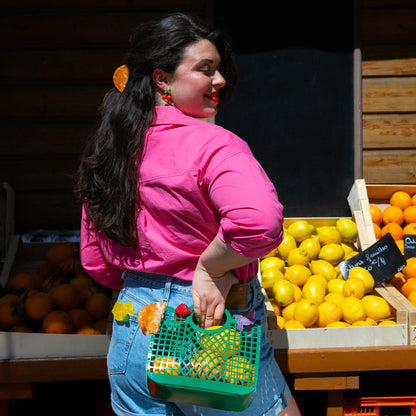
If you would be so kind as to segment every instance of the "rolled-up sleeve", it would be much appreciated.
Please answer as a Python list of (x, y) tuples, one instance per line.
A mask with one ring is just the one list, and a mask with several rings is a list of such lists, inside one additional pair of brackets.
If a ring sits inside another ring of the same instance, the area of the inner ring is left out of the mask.
[(239, 152), (223, 160), (210, 171), (209, 198), (220, 214), (220, 223), (219, 236), (221, 240), (230, 245), (237, 252), (247, 257), (258, 258), (267, 254), (278, 246), (283, 238), (283, 207), (279, 200), (274, 186), (261, 166), (251, 153), (245, 152)]

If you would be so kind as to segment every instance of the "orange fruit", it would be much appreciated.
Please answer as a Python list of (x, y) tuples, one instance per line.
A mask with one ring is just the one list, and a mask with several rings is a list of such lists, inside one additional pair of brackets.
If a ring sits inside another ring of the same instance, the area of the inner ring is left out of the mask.
[(395, 223), (399, 225), (403, 224), (404, 218), (404, 214), (402, 209), (396, 206), (388, 206), (383, 210), (382, 214), (383, 218), (383, 222), (384, 224)]
[(408, 296), (408, 300), (415, 306), (416, 306), (416, 290), (414, 290), (410, 292)]
[(25, 323), (25, 317), (23, 305), (22, 301), (11, 300), (1, 302), (0, 307), (0, 329), (7, 330), (11, 329), (13, 327), (21, 325)]
[(416, 290), (416, 278), (409, 278), (403, 285), (400, 291), (401, 291), (402, 294), (407, 298), (410, 292), (414, 290)]
[(47, 251), (45, 259), (47, 264), (49, 272), (55, 272), (58, 270), (59, 264), (70, 257), (76, 258), (78, 254), (78, 247), (76, 243), (65, 242), (63, 243), (59, 243), (54, 245)]
[(391, 195), (390, 200), (390, 205), (399, 207), (400, 209), (404, 211), (405, 209), (411, 205), (411, 197), (407, 192), (403, 191), (396, 191)]
[(411, 198), (411, 203), (412, 205), (416, 205), (416, 192)]
[(42, 325), (44, 332), (52, 334), (69, 334), (73, 332), (73, 325), (72, 321), (68, 312), (60, 310), (54, 310), (45, 316), (42, 322)]
[(382, 235), (380, 226), (378, 224), (374, 223), (373, 224), (374, 231), (375, 235), (377, 241), (378, 240), (380, 239)]
[(416, 257), (411, 257), (406, 260), (406, 266), (402, 271), (402, 272), (405, 276), (407, 279), (412, 278), (416, 278)]
[(84, 306), (87, 311), (93, 319), (93, 320), (97, 320), (102, 319), (107, 317), (110, 309), (111, 301), (110, 297), (104, 293), (98, 292), (96, 293), (86, 299)]
[(21, 289), (35, 289), (37, 285), (36, 282), (35, 274), (33, 273), (29, 273), (23, 272), (15, 275), (11, 278), (8, 284), (8, 290), (13, 291)]
[(45, 280), (49, 275), (49, 271), (48, 266), (45, 262), (40, 265), (37, 270), (37, 274), (38, 274), (44, 278)]
[(74, 331), (76, 331), (83, 327), (87, 326), (92, 324), (92, 319), (88, 312), (85, 309), (81, 308), (76, 308), (72, 309), (68, 312), (73, 323), (74, 329)]
[(75, 331), (76, 334), (91, 335), (102, 335), (100, 331), (92, 326), (91, 325), (87, 325)]
[(95, 286), (87, 287), (86, 287), (80, 290), (80, 296), (83, 303), (85, 303), (85, 302), (89, 297), (98, 292), (98, 287), (94, 285)]
[(377, 206), (373, 205), (370, 205), (370, 213), (372, 218), (372, 222), (380, 226), (383, 220), (382, 214), (382, 210)]
[(102, 334), (106, 334), (107, 332), (108, 321), (107, 318), (102, 318), (104, 319), (97, 320), (93, 325), (93, 327), (99, 330)]
[(4, 295), (0, 298), (0, 304), (1, 304), (5, 302), (11, 301), (15, 301), (20, 302), (21, 300), (21, 298), (16, 294), (12, 293), (8, 293)]
[(161, 320), (163, 316), (164, 311), (166, 307), (166, 303), (162, 302), (156, 302), (151, 304), (147, 305), (140, 310), (138, 314), (138, 319), (139, 325), (144, 335), (148, 333), (157, 334)]
[(82, 273), (82, 269), (80, 260), (72, 256), (65, 259), (58, 264), (57, 268), (56, 273), (61, 274), (65, 276), (69, 275), (70, 276)]
[(403, 227), (403, 234), (412, 235), (416, 235), (416, 222), (414, 222), (409, 224), (408, 224)]
[(406, 224), (415, 223), (416, 221), (416, 205), (412, 205), (410, 206), (404, 210), (404, 221)]
[(61, 310), (68, 311), (77, 307), (81, 304), (81, 299), (79, 294), (76, 288), (72, 285), (68, 283), (62, 283), (55, 287), (49, 292), (53, 300), (55, 308)]
[(90, 278), (81, 274), (76, 275), (70, 279), (69, 283), (72, 285), (80, 292), (85, 288), (87, 288), (93, 286), (94, 284), (93, 280)]
[(26, 313), (28, 318), (38, 322), (42, 321), (45, 316), (53, 310), (54, 306), (53, 300), (51, 296), (47, 293), (43, 292), (37, 292), (26, 298), (24, 305)]
[(404, 255), (404, 240), (402, 239), (395, 241), (397, 246), (402, 254)]
[(387, 223), (381, 230), (382, 237), (384, 237), (389, 232), (395, 241), (404, 239), (403, 238), (403, 232), (402, 228), (399, 224), (395, 223)]

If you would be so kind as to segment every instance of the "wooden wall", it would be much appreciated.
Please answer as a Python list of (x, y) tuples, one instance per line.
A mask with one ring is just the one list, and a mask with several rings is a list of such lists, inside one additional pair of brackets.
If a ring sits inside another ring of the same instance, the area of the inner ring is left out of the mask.
[(367, 183), (383, 183), (412, 184), (416, 183), (416, 0), (362, 0), (361, 17), (362, 71), (363, 149), (363, 175)]
[(104, 94), (112, 85), (112, 74), (121, 61), (132, 29), (138, 24), (174, 11), (182, 11), (201, 16), (205, 15), (207, 2), (203, 0), (68, 0), (2, 0), (0, 4), (0, 54), (2, 62), (0, 68), (1, 93), (0, 108), (1, 131), (0, 138), (0, 181), (10, 183), (16, 193), (15, 225), (18, 232), (42, 228), (79, 228), (80, 208), (73, 200), (74, 175), (85, 140), (95, 124), (98, 107)]

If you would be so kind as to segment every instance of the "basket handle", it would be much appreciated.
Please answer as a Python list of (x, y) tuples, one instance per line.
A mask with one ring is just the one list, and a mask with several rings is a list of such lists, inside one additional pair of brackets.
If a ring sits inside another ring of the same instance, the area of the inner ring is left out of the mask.
[[(221, 331), (230, 327), (232, 322), (234, 319), (226, 308), (224, 312), (225, 322), (220, 326), (221, 327), (216, 329), (210, 330), (210, 332), (215, 333), (215, 331)], [(191, 313), (186, 319), (187, 324), (189, 324), (195, 331), (200, 332), (205, 332), (208, 330), (198, 326), (195, 322), (194, 317), (195, 311), (194, 313), (194, 308), (195, 307), (191, 306)]]

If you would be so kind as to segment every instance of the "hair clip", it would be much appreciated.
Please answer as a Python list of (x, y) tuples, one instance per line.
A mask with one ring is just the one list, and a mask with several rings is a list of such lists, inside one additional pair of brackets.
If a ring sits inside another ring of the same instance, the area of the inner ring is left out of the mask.
[(129, 75), (129, 70), (127, 66), (126, 65), (122, 65), (116, 69), (113, 75), (113, 82), (116, 88), (122, 93), (127, 83)]

